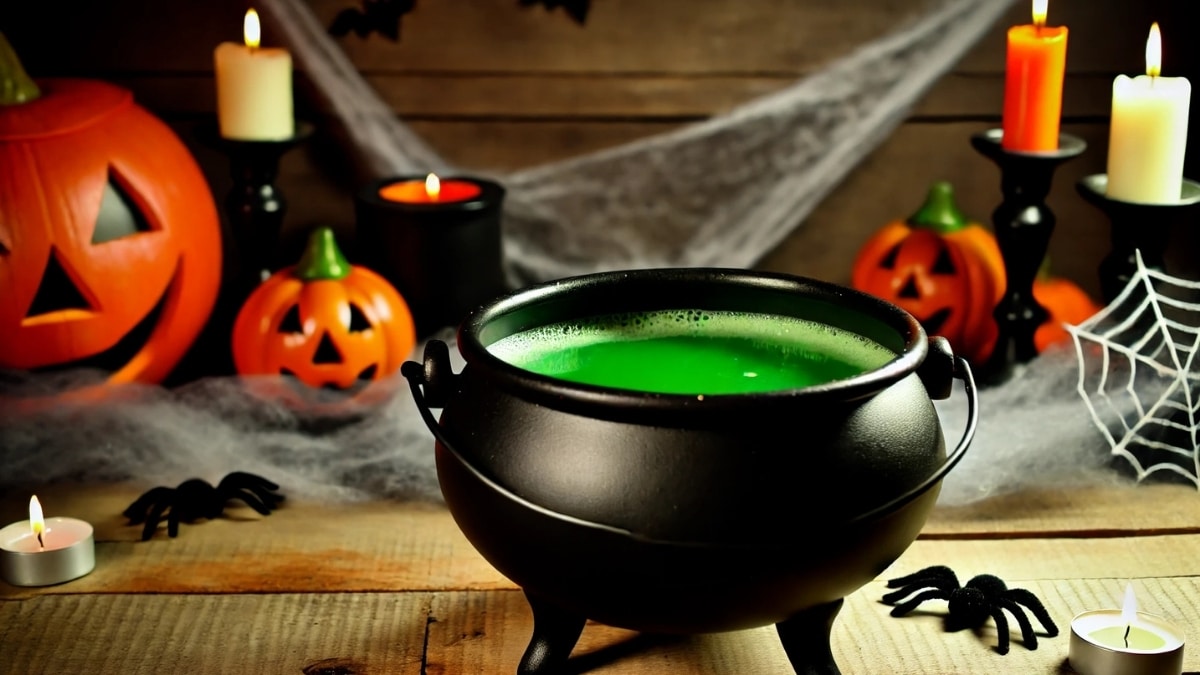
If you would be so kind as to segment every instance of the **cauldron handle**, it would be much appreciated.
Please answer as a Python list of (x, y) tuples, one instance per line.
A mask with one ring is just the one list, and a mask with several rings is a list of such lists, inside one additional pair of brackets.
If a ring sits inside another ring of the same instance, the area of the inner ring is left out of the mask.
[(974, 379), (969, 365), (965, 359), (959, 356), (954, 356), (953, 378), (962, 380), (967, 398), (967, 417), (965, 429), (956, 446), (943, 463), (933, 474), (911, 489), (897, 497), (877, 507), (855, 517), (850, 523), (870, 521), (894, 512), (926, 492), (942, 480), (945, 476), (962, 458), (974, 437), (978, 422), (978, 396)]
[[(457, 376), (453, 371), (450, 359), (448, 346), (442, 340), (430, 340), (424, 348), (423, 362), (407, 361), (401, 365), (401, 373), (409, 382), (414, 398), (423, 417), (436, 437), (440, 428), (429, 409), (443, 407), (455, 388)], [(421, 385), (425, 393), (421, 396)]]

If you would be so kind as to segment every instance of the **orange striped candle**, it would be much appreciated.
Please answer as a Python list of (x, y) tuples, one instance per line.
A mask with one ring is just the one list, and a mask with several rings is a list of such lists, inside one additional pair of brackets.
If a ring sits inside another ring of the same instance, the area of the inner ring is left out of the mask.
[(1006, 78), (1002, 128), (1003, 127), (1002, 147), (1008, 150), (1032, 152), (1057, 150), (1060, 125), (1068, 31), (1065, 26), (1051, 27), (1045, 25), (1048, 0), (1033, 0), (1033, 23), (1011, 27), (1007, 34)]

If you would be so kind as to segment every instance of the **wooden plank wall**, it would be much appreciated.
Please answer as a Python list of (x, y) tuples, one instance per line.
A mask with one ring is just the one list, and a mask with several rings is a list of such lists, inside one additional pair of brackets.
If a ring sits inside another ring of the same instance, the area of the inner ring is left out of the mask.
[[(530, 166), (623, 143), (691, 123), (788, 84), (919, 14), (932, 0), (659, 0), (595, 0), (586, 25), (580, 27), (561, 11), (519, 7), (516, 0), (474, 0), (470, 3), (424, 0), (403, 20), (401, 41), (351, 35), (339, 40), (351, 58), (397, 113), (446, 158), (467, 169), (503, 170)], [(1028, 4), (1021, 0), (954, 69), (930, 91), (903, 126), (858, 168), (793, 234), (761, 263), (761, 267), (845, 282), (856, 250), (874, 229), (915, 209), (932, 180), (952, 179), (968, 214), (986, 221), (999, 199), (999, 173), (968, 147), (970, 134), (998, 124), (1002, 100), (1005, 27), (1028, 21)], [(197, 141), (196, 128), (214, 118), (211, 50), (219, 41), (239, 39), (244, 0), (112, 0), (101, 3), (4, 3), (0, 24), (34, 75), (100, 77), (129, 87), (143, 104), (169, 121), (193, 148), (219, 198), (228, 188), (224, 158)], [(1144, 38), (1152, 19), (1162, 22), (1166, 44), (1165, 74), (1196, 74), (1200, 61), (1185, 22), (1188, 0), (1055, 0), (1050, 7), (1051, 22), (1071, 27), (1063, 128), (1088, 140), (1089, 151), (1060, 171), (1050, 202), (1060, 220), (1050, 248), (1055, 270), (1097, 293), (1096, 266), (1108, 249), (1108, 222), (1074, 193), (1077, 178), (1104, 170), (1112, 76), (1142, 70)], [(352, 236), (354, 181), (332, 138), (320, 133), (307, 147), (286, 157), (280, 183), (291, 204), (286, 223), (289, 248), (310, 226), (327, 223)], [(1191, 275), (1197, 266), (1192, 228), (1180, 228), (1172, 270)], [(327, 25), (354, 0), (310, 0), (315, 13)], [(1196, 157), (1192, 152), (1188, 173), (1198, 176)], [(301, 114), (321, 120), (300, 101)]]

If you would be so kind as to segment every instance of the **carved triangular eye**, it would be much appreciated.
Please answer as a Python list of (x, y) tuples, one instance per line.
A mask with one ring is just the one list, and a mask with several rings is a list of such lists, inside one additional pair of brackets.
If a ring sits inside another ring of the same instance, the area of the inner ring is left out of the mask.
[(303, 334), (303, 327), (300, 318), (298, 305), (292, 305), (285, 314), (278, 327), (278, 332), (282, 333)]
[(898, 243), (890, 249), (886, 255), (881, 259), (879, 264), (882, 269), (894, 269), (901, 245)]
[(954, 275), (957, 271), (956, 267), (950, 255), (948, 248), (942, 248), (939, 252), (937, 257), (931, 270), (932, 274)]
[(122, 187), (110, 170), (109, 179), (105, 185), (100, 207), (92, 237), (91, 243), (98, 244), (126, 237), (143, 232), (148, 232), (152, 229), (148, 221)]
[(348, 331), (352, 333), (361, 332), (371, 329), (371, 325), (367, 318), (360, 308), (355, 303), (349, 303), (350, 319)]
[(91, 305), (73, 280), (69, 276), (60, 260), (57, 249), (52, 248), (50, 256), (37, 291), (26, 316), (33, 317), (65, 309), (92, 309)]

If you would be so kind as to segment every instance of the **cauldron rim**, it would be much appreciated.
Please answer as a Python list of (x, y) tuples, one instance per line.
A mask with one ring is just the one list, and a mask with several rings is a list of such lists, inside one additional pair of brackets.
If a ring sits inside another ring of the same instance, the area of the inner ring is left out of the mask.
[[(490, 382), (531, 400), (582, 411), (635, 410), (644, 414), (707, 415), (717, 411), (770, 413), (776, 406), (854, 401), (875, 394), (919, 369), (928, 352), (928, 339), (920, 322), (902, 308), (869, 294), (831, 282), (782, 273), (713, 267), (679, 267), (598, 272), (559, 279), (519, 289), (476, 309), (464, 319), (457, 331), (457, 346), (468, 367), (486, 370)], [(848, 378), (801, 388), (765, 392), (703, 395), (658, 393), (583, 384), (543, 375), (515, 366), (492, 354), (486, 346), (503, 337), (547, 324), (616, 313), (682, 309), (753, 312), (818, 320), (872, 338), (897, 355), (878, 368)], [(779, 308), (799, 300), (840, 310), (839, 321), (809, 318), (796, 311), (762, 311), (758, 307), (739, 304), (735, 296), (756, 300), (761, 305)], [(586, 311), (566, 311), (570, 302), (588, 307)], [(669, 299), (688, 295), (687, 301)]]

